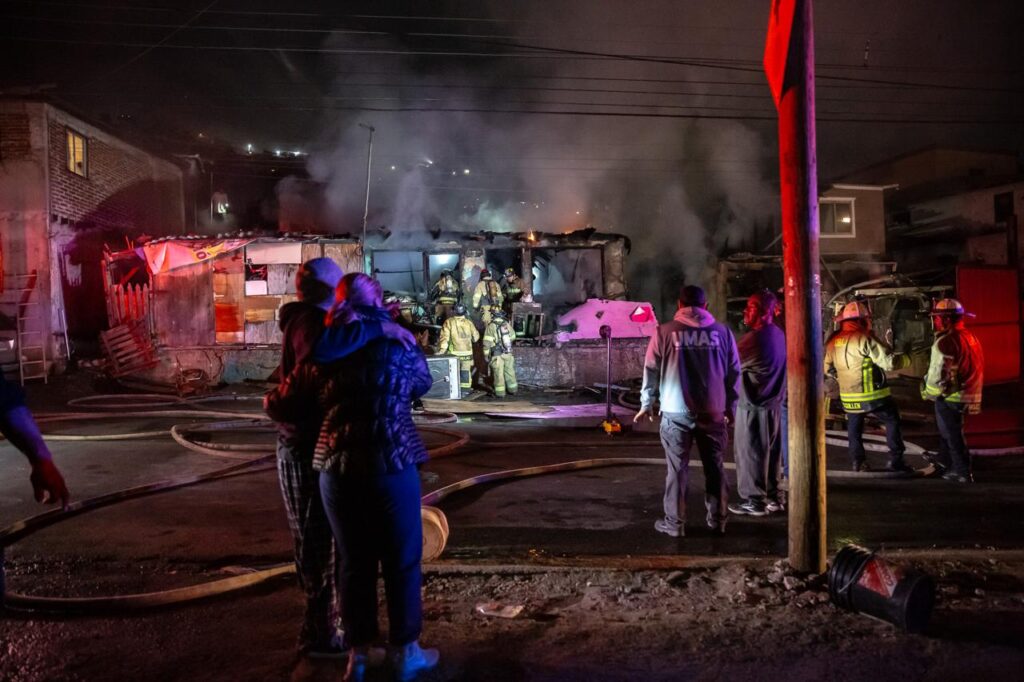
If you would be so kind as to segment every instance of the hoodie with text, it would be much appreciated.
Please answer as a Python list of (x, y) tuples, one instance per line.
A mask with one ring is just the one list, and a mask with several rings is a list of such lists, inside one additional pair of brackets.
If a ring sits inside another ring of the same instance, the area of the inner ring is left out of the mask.
[(662, 324), (651, 338), (646, 352), (641, 400), (643, 408), (650, 408), (655, 398), (659, 398), (662, 413), (672, 416), (709, 416), (715, 419), (733, 415), (739, 394), (740, 366), (735, 338), (727, 327), (717, 322), (706, 309), (695, 307), (685, 307), (678, 310), (672, 321)]

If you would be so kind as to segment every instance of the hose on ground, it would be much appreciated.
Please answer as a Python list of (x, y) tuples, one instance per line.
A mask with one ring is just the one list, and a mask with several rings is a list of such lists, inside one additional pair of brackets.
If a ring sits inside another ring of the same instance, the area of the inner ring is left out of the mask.
[[(172, 491), (229, 477), (274, 470), (276, 454), (265, 454), (267, 446), (232, 444), (198, 444), (187, 439), (175, 428), (170, 431), (177, 442), (190, 450), (218, 457), (241, 458), (247, 460), (208, 473), (129, 488), (73, 503), (66, 509), (55, 509), (16, 522), (0, 531), (0, 586), (4, 586), (4, 555), (6, 548), (33, 533), (70, 518), (128, 500)], [(60, 612), (88, 612), (133, 611), (205, 599), (255, 586), (295, 571), (294, 563), (285, 563), (239, 576), (206, 582), (191, 586), (156, 592), (96, 597), (40, 597), (6, 591), (0, 592), (0, 611), (5, 606), (37, 611)], [(452, 443), (428, 449), (430, 457), (446, 456), (469, 442), (469, 435), (463, 432), (422, 425), (420, 430), (456, 438)], [(246, 420), (200, 425), (209, 431), (228, 430), (242, 426), (263, 428), (269, 423), (266, 419)]]

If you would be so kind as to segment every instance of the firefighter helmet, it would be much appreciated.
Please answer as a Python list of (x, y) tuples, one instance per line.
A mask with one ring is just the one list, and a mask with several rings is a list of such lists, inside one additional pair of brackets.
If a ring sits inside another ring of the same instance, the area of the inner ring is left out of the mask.
[(505, 277), (508, 278), (514, 277), (516, 274), (514, 269), (510, 267), (505, 269), (504, 274)]
[(852, 301), (844, 305), (844, 306), (839, 314), (835, 319), (836, 322), (840, 322), (850, 320), (870, 318), (871, 314), (870, 310), (866, 302), (860, 301)]
[(492, 279), (492, 275), (488, 269), (485, 268), (480, 271), (480, 280), (488, 280)]
[(956, 299), (949, 298), (945, 298), (936, 302), (930, 315), (931, 316), (957, 315), (964, 316), (973, 317), (973, 314), (966, 312), (961, 302)]
[(496, 309), (498, 310), (493, 311), (492, 316), (495, 320), (501, 321), (505, 321), (507, 318), (505, 311), (500, 309)]
[(466, 306), (462, 303), (458, 303), (453, 307), (453, 312), (455, 316), (465, 316), (467, 312)]

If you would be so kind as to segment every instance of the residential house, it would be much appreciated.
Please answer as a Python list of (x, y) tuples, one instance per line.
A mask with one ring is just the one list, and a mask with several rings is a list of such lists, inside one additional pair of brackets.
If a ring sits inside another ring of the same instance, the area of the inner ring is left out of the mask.
[[(41, 99), (0, 99), (0, 249), (5, 293), (0, 301), (0, 337), (20, 342), (20, 348), (2, 355), (7, 344), (0, 345), (0, 362), (9, 366), (21, 358), (35, 363), (28, 376), (43, 375), (67, 353), (67, 339), (87, 350), (107, 324), (101, 263), (105, 249), (120, 249), (139, 234), (179, 234), (184, 232), (184, 206), (181, 170), (175, 163), (123, 139), (109, 128)], [(24, 318), (21, 339), (17, 329), (18, 317)]]

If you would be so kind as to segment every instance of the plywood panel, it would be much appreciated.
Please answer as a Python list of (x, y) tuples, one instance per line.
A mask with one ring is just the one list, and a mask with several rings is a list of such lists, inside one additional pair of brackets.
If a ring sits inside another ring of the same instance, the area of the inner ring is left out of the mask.
[(292, 294), (296, 292), (295, 285), (295, 276), (299, 267), (298, 265), (280, 264), (268, 265), (268, 295), (275, 295)]
[(247, 321), (245, 325), (245, 342), (248, 344), (281, 344), (283, 336), (275, 320), (258, 322), (251, 322)]
[(312, 259), (322, 257), (322, 246), (318, 243), (302, 243), (302, 263)]
[(346, 274), (353, 272), (363, 272), (363, 261), (361, 253), (361, 246), (357, 243), (325, 243), (323, 246), (325, 256), (331, 258), (341, 267), (342, 271)]
[(153, 277), (153, 306), (154, 326), (159, 344), (171, 347), (214, 344), (215, 338), (215, 327), (213, 273), (212, 263), (202, 263), (160, 274)]

